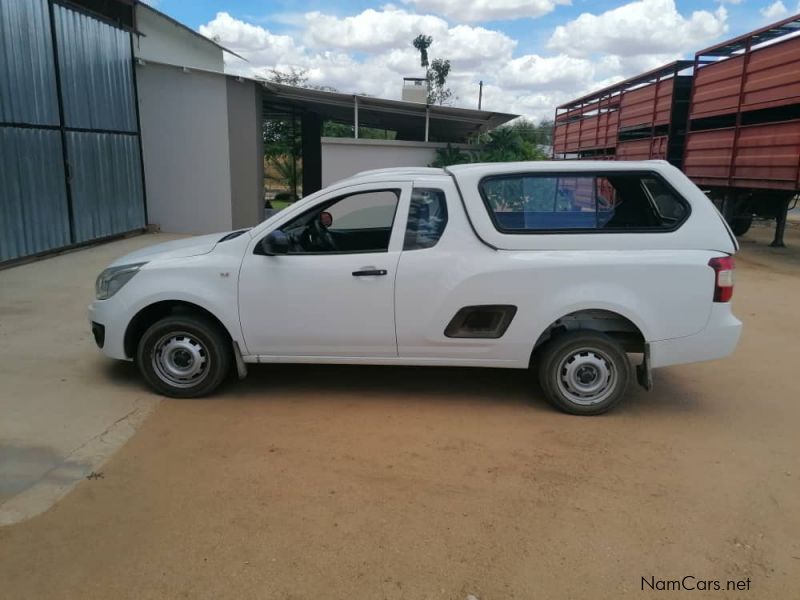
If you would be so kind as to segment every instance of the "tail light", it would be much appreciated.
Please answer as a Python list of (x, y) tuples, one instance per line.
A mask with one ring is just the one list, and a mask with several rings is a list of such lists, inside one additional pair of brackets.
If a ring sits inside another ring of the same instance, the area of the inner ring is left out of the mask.
[(730, 301), (733, 295), (734, 283), (735, 261), (732, 256), (724, 256), (710, 259), (709, 264), (715, 272), (714, 302), (726, 303)]

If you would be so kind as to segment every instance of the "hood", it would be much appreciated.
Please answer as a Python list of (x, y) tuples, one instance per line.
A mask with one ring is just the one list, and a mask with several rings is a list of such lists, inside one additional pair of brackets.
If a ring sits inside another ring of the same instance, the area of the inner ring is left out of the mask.
[(122, 256), (108, 266), (117, 266), (140, 262), (147, 262), (158, 259), (158, 260), (190, 257), (209, 253), (226, 234), (225, 232), (217, 233), (180, 239), (153, 245)]

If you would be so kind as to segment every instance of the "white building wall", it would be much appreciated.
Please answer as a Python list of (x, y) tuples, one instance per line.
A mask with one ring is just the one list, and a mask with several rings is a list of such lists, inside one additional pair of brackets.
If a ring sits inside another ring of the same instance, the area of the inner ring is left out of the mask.
[(202, 38), (143, 4), (138, 4), (136, 8), (137, 30), (144, 35), (134, 36), (134, 55), (143, 60), (221, 72), (224, 68), (223, 51), (212, 43)]
[[(443, 148), (447, 144), (441, 143), (371, 139), (331, 138), (322, 138), (322, 183), (323, 187), (361, 171), (383, 168), (398, 167), (427, 167), (435, 158), (436, 148)], [(466, 145), (452, 144), (457, 147), (470, 148)]]
[(261, 103), (260, 84), (249, 80), (243, 80), (233, 77), (227, 77), (228, 126), (231, 179), (232, 229), (251, 227), (263, 220), (264, 200), (264, 165), (263, 137), (261, 123)]
[(233, 226), (229, 148), (227, 91), (225, 75), (182, 70), (171, 66), (149, 63), (136, 67), (148, 214), (148, 222), (159, 226), (162, 231), (197, 234), (230, 230)]

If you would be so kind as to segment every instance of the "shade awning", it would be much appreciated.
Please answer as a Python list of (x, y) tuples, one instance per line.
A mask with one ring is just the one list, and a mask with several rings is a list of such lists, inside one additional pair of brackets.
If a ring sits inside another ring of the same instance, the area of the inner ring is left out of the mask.
[(358, 125), (395, 131), (404, 139), (424, 139), (426, 113), (429, 120), (429, 140), (436, 141), (465, 142), (473, 135), (488, 131), (517, 117), (513, 114), (425, 104), (304, 88), (263, 81), (265, 113), (283, 110), (294, 112), (305, 111), (316, 113), (323, 119), (352, 124), (355, 118), (355, 109), (358, 105)]

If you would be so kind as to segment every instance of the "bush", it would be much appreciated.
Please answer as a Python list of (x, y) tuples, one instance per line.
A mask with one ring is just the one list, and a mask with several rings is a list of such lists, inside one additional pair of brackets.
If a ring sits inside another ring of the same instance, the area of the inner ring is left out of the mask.
[(549, 157), (534, 143), (524, 138), (516, 128), (509, 126), (505, 126), (483, 135), (477, 140), (480, 145), (480, 149), (467, 151), (452, 147), (449, 143), (445, 148), (437, 149), (435, 159), (430, 166), (438, 168), (459, 164), (482, 162), (505, 162), (545, 160)]

